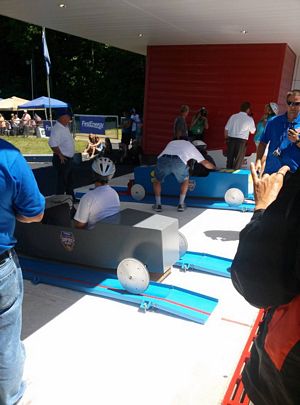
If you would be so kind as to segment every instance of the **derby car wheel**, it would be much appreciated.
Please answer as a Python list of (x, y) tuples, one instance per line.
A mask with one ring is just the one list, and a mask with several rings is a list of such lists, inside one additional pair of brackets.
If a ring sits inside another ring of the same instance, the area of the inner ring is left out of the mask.
[(146, 192), (145, 194), (145, 189), (142, 185), (138, 184), (134, 184), (131, 188), (130, 192), (133, 199), (137, 201), (140, 201), (144, 199)]
[(117, 271), (117, 277), (123, 288), (131, 293), (136, 294), (140, 294), (144, 292), (148, 288), (150, 281), (150, 276), (148, 271), (146, 267), (143, 263), (138, 260), (134, 258), (126, 258), (121, 261), (118, 266)]
[(236, 188), (229, 188), (226, 192), (224, 196), (225, 202), (230, 206), (235, 207), (241, 205), (244, 201), (245, 198), (243, 193), (240, 189)]
[(179, 240), (179, 256), (180, 258), (187, 252), (188, 248), (188, 243), (186, 237), (180, 232), (178, 232)]

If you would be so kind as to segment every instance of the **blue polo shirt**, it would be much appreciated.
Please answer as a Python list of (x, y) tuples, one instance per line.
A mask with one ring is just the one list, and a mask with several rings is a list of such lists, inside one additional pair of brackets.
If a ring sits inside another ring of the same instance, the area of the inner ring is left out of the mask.
[(16, 215), (21, 215), (27, 217), (33, 217), (43, 212), (45, 204), (45, 199), (39, 191), (37, 184), (31, 169), (19, 150), (9, 143), (0, 139), (0, 229), (0, 254), (14, 246), (16, 242), (14, 235)]
[[(277, 116), (268, 121), (264, 132), (261, 137), (260, 141), (267, 144), (269, 143), (269, 147), (266, 164), (265, 172), (270, 174), (276, 172), (284, 165), (288, 165), (294, 173), (300, 165), (300, 149), (288, 140), (288, 131), (290, 124), (287, 117), (287, 113), (284, 114)], [(300, 114), (293, 122), (296, 124), (294, 128), (300, 128)], [(281, 153), (279, 157), (273, 156), (273, 152), (280, 147)]]

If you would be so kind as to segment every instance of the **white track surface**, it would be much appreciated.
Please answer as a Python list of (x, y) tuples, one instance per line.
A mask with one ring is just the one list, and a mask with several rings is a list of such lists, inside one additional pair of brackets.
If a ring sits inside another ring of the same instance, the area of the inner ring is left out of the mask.
[[(234, 289), (229, 279), (197, 272), (183, 272), (175, 268), (164, 282), (219, 298), (219, 303), (206, 324), (202, 325), (176, 317), (153, 311), (141, 313), (137, 306), (100, 297), (91, 296), (61, 288), (44, 285), (34, 285), (25, 280), (25, 289), (23, 323), (23, 337), (27, 352), (25, 376), (31, 383), (32, 405), (214, 405), (221, 404), (225, 392), (257, 315), (257, 310), (249, 305)], [(174, 207), (164, 206), (162, 214), (178, 218), (181, 232), (186, 236), (190, 250), (233, 258), (238, 242), (238, 233), (249, 221), (252, 214), (232, 211), (190, 208), (179, 214)], [(151, 212), (151, 206), (139, 203), (122, 203), (122, 208), (128, 207)], [(129, 176), (113, 180), (114, 184), (125, 185)]]

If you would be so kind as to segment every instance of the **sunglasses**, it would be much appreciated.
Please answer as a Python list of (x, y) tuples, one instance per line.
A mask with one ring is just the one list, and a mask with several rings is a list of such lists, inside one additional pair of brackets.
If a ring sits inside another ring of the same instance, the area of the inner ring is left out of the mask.
[(295, 106), (299, 107), (300, 106), (300, 102), (295, 102), (287, 101), (287, 105), (290, 106)]

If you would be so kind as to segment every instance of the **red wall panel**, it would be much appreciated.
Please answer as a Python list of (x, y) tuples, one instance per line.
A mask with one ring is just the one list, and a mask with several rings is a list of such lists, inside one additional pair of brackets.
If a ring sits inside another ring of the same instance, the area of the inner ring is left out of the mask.
[[(224, 127), (230, 115), (239, 111), (240, 104), (244, 101), (250, 101), (253, 108), (254, 118), (256, 122), (261, 118), (265, 104), (271, 101), (279, 102), (284, 112), (284, 95), (290, 88), (292, 81), (295, 59), (295, 55), (286, 44), (251, 44), (247, 45), (202, 45), (180, 46), (148, 46), (144, 112), (144, 136), (143, 145), (146, 154), (157, 154), (172, 138), (173, 123), (181, 105), (186, 104), (190, 105), (191, 112), (187, 120), (190, 124), (191, 117), (202, 105), (208, 109), (209, 129), (206, 135), (206, 141), (210, 149), (222, 149), (224, 145)], [(250, 141), (248, 149), (249, 154), (255, 149), (254, 143)]]

